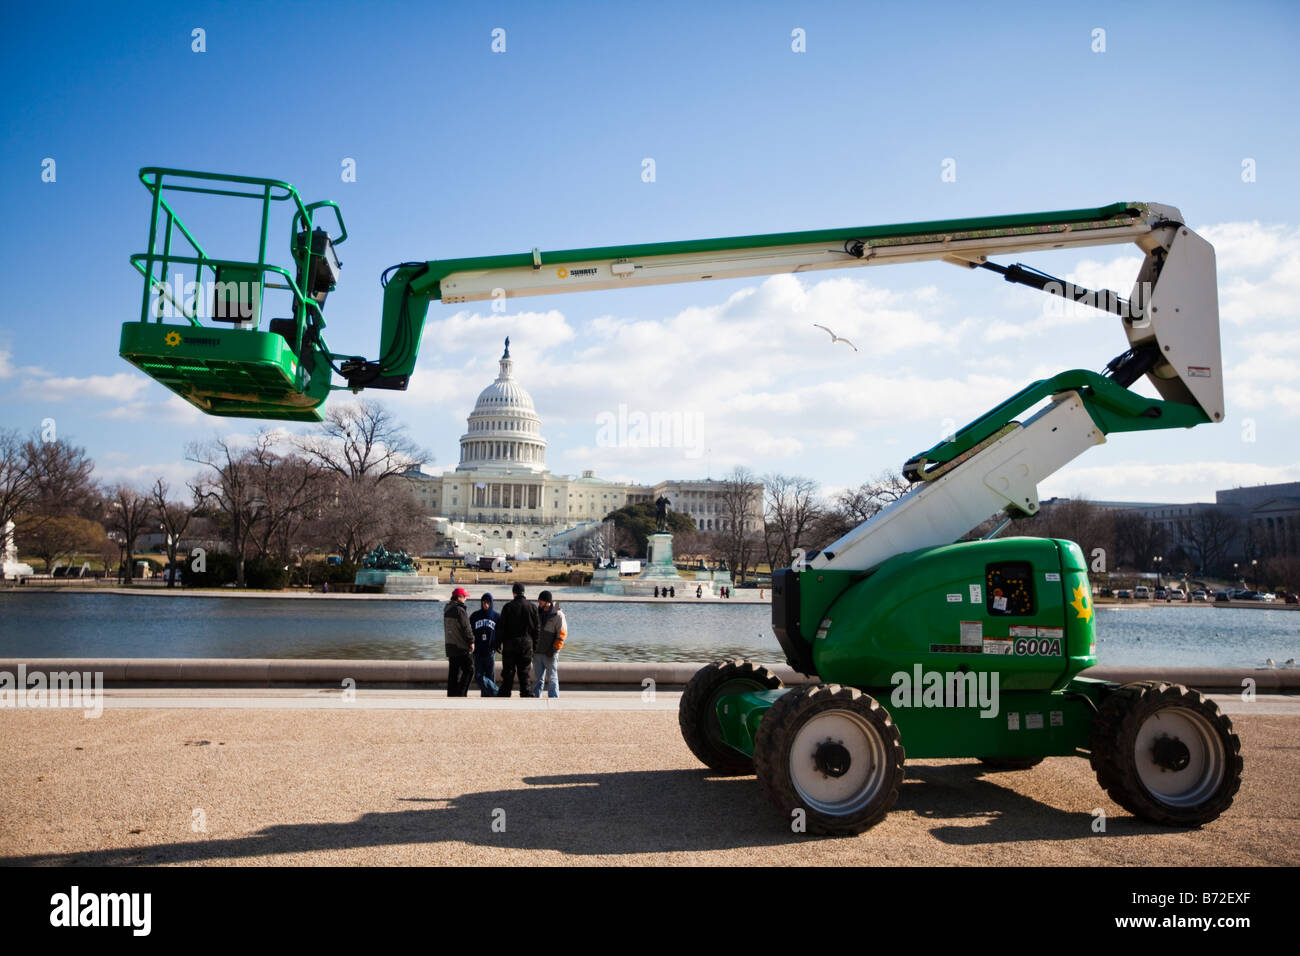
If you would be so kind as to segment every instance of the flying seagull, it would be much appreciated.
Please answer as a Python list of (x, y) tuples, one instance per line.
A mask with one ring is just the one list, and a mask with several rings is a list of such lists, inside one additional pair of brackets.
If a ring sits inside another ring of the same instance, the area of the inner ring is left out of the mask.
[(814, 327), (820, 328), (827, 332), (831, 337), (832, 344), (840, 342), (850, 346), (855, 352), (859, 350), (852, 342), (845, 338), (837, 336), (834, 332), (825, 326), (814, 323)]

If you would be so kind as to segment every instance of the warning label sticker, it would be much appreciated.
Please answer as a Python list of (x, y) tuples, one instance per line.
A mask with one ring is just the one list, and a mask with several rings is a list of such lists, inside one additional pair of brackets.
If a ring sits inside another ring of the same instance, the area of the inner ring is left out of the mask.
[(983, 641), (982, 626), (982, 622), (978, 621), (960, 621), (960, 643), (964, 646), (981, 646)]
[(1009, 633), (1011, 638), (1022, 637), (1038, 637), (1038, 628), (1031, 626), (1024, 626), (1014, 625), (1009, 628)]
[(946, 597), (948, 603), (962, 603), (962, 595), (959, 593), (949, 593)]
[(1008, 730), (1015, 731), (1020, 729), (1020, 714), (1017, 712), (1009, 712), (1007, 715), (1007, 724)]
[(971, 603), (979, 604), (983, 602), (982, 593), (982, 586), (979, 584), (971, 584), (969, 587), (969, 594)]
[(1060, 574), (1055, 572), (1046, 572), (1044, 576), (1046, 581), (1051, 582), (1060, 582)]
[(1063, 711), (1050, 711), (1050, 726), (1057, 727), (1063, 726)]
[(1043, 713), (1027, 713), (1025, 716), (1025, 723), (1026, 729), (1042, 729), (1044, 725), (1043, 717)]
[(1062, 639), (1064, 635), (1064, 629), (1059, 627), (1040, 627), (1036, 629), (1038, 638)]
[(983, 641), (983, 654), (990, 654), (1011, 655), (1013, 650), (1011, 639), (991, 638), (986, 637)]

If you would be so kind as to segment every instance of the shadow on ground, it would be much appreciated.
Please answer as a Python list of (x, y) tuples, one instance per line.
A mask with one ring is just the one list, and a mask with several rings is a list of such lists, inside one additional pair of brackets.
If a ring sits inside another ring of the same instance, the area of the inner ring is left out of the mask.
[(929, 834), (943, 843), (968, 846), (1040, 840), (1057, 841), (1095, 838), (1093, 808), (1102, 807), (1107, 812), (1106, 833), (1110, 836), (1137, 836), (1170, 832), (1170, 828), (1148, 824), (1113, 806), (1099, 786), (1087, 811), (1066, 811), (1017, 791), (1017, 781), (1031, 782), (1034, 770), (998, 771), (972, 762), (939, 766), (907, 766), (907, 776), (893, 811), (912, 811), (925, 820), (944, 821), (983, 818), (983, 826), (945, 825), (931, 827)]
[[(707, 851), (798, 844), (817, 837), (793, 833), (762, 797), (752, 777), (717, 778), (697, 769), (526, 777), (523, 788), (447, 796), (417, 795), (398, 798), (413, 805), (410, 809), (369, 813), (347, 822), (281, 824), (242, 837), (196, 839), (95, 851), (0, 857), (0, 865), (140, 865), (234, 861), (256, 857), (389, 846), (453, 843), (527, 850), (549, 850), (571, 855), (613, 855)], [(971, 763), (929, 767), (910, 767), (894, 812), (911, 812), (932, 821), (993, 817), (984, 827), (938, 826), (928, 832), (943, 843), (968, 845), (1033, 840), (1060, 840), (1091, 836), (1091, 814), (1062, 811), (1016, 792), (1014, 778), (1024, 774), (996, 774)], [(1124, 818), (1122, 834), (1161, 832)]]

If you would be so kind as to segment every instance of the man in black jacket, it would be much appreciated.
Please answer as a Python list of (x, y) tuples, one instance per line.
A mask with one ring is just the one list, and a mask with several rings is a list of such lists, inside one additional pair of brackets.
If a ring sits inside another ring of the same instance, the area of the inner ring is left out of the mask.
[(532, 663), (534, 644), (540, 632), (538, 609), (524, 597), (525, 589), (523, 584), (516, 582), (513, 586), (513, 599), (502, 607), (497, 627), (497, 638), (502, 654), (503, 670), (498, 697), (511, 697), (515, 675), (518, 674), (521, 697), (532, 697)]
[(473, 636), (465, 602), (468, 593), (462, 588), (456, 588), (445, 608), (443, 621), (445, 648), (449, 663), (447, 697), (465, 697), (474, 672), (472, 652)]

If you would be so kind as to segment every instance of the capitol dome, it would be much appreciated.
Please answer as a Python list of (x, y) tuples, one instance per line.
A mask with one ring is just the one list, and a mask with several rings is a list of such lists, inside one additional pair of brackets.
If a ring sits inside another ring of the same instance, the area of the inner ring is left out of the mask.
[(457, 471), (504, 469), (541, 473), (546, 471), (545, 455), (546, 441), (540, 434), (540, 421), (529, 393), (514, 380), (507, 337), (498, 375), (495, 381), (481, 392), (468, 419), (468, 429), (460, 438), (461, 454)]

